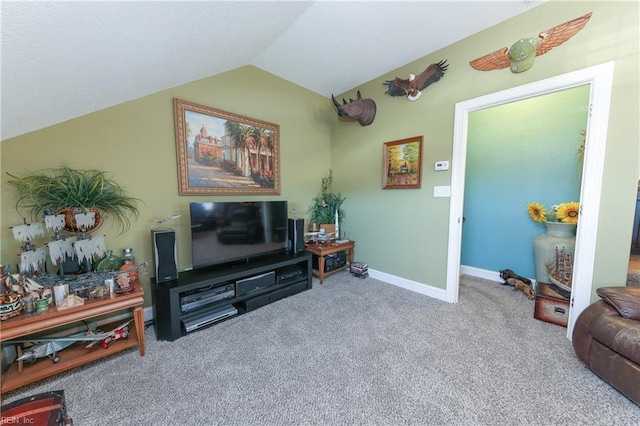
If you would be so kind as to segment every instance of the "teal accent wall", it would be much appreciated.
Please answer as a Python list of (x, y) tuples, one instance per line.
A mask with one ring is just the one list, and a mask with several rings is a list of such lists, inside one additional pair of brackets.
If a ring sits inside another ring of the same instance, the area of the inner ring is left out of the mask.
[(508, 268), (523, 276), (535, 278), (535, 268), (533, 256), (533, 239), (544, 231), (544, 225), (532, 221), (526, 209), (528, 203), (536, 201), (544, 205), (549, 212), (554, 205), (570, 201), (579, 201), (580, 195), (582, 156), (579, 152), (583, 139), (581, 133), (587, 125), (590, 85), (586, 85), (559, 92), (469, 113), (464, 209), (465, 222), (463, 226), (461, 261), (463, 265), (494, 271)]

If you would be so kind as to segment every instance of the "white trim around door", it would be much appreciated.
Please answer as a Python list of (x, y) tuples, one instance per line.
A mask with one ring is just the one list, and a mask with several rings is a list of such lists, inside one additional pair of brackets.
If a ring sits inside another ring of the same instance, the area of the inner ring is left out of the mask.
[(595, 237), (597, 233), (601, 188), (614, 66), (613, 61), (509, 89), (458, 103), (455, 108), (454, 132), (448, 249), (446, 300), (454, 304), (458, 301), (460, 266), (466, 156), (469, 112), (555, 92), (574, 87), (589, 84), (591, 88), (590, 95), (590, 110), (588, 122), (580, 205), (580, 219), (577, 233), (571, 303), (567, 336), (570, 340), (577, 316), (590, 304), (595, 256)]

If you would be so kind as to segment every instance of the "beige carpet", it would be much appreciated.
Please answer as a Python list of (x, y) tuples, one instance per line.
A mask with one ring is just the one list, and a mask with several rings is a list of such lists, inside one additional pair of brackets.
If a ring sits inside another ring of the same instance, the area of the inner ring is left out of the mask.
[(157, 340), (152, 328), (146, 329), (147, 351), (143, 358), (134, 348), (2, 395), (6, 402), (51, 390), (64, 389), (69, 415), (77, 426), (179, 425), (190, 426), (493, 426), (512, 425), (535, 426), (621, 426), (640, 425), (640, 408), (579, 362), (563, 327), (533, 319), (534, 302), (509, 286), (464, 275), (460, 277), (460, 302), (450, 304), (369, 278), (362, 280), (343, 272), (328, 277), (321, 286), (315, 277), (312, 289), (170, 342)]
[(627, 286), (632, 287), (640, 287), (640, 255), (631, 255), (630, 257), (628, 273), (627, 280)]

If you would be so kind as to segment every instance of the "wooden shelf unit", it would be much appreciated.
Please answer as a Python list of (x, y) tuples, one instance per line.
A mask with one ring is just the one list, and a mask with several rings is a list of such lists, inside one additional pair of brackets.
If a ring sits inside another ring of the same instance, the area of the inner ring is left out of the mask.
[[(353, 264), (354, 260), (355, 241), (338, 242), (333, 241), (322, 243), (314, 242), (305, 244), (305, 250), (317, 258), (318, 268), (313, 268), (312, 273), (319, 278), (320, 284), (322, 284), (325, 277), (348, 268)], [(325, 271), (325, 257), (332, 254), (341, 252), (348, 251), (348, 262), (344, 265), (331, 270)]]
[[(3, 321), (0, 325), (0, 341), (4, 342), (9, 340), (22, 339), (30, 335), (71, 324), (98, 316), (116, 313), (125, 310), (132, 310), (134, 323), (130, 329), (128, 339), (113, 341), (106, 350), (99, 344), (90, 349), (83, 347), (89, 342), (78, 342), (59, 352), (60, 361), (54, 364), (49, 357), (40, 358), (33, 365), (24, 361), (22, 372), (18, 371), (18, 363), (14, 362), (2, 378), (1, 390), (3, 393), (32, 383), (132, 347), (138, 347), (141, 357), (145, 354), (144, 318), (143, 307), (143, 288), (137, 280), (134, 284), (134, 291), (126, 294), (113, 294), (100, 299), (92, 300), (86, 300), (83, 305), (62, 310), (52, 307), (47, 311), (29, 316), (22, 315)], [(106, 331), (121, 325), (125, 320), (101, 326), (101, 329)]]

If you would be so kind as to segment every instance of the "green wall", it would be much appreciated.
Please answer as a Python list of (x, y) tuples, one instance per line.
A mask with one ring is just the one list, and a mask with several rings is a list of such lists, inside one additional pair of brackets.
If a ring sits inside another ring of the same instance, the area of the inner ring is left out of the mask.
[[(449, 198), (433, 198), (433, 186), (451, 184), (451, 171), (435, 172), (432, 165), (438, 160), (451, 160), (455, 103), (612, 60), (616, 61), (603, 184), (596, 257), (595, 285), (620, 284), (625, 281), (639, 167), (638, 160), (639, 31), (637, 2), (551, 2), (388, 73), (337, 97), (354, 97), (357, 89), (378, 104), (376, 121), (368, 127), (339, 120), (328, 98), (320, 96), (252, 67), (245, 67), (158, 93), (5, 141), (0, 144), (1, 181), (0, 262), (15, 263), (18, 249), (8, 227), (22, 221), (14, 209), (15, 195), (7, 183), (5, 171), (16, 172), (57, 166), (65, 162), (76, 167), (94, 167), (110, 170), (132, 196), (144, 199), (140, 217), (127, 234), (118, 236), (108, 223), (98, 231), (106, 235), (108, 247), (119, 253), (123, 247), (132, 246), (137, 259), (151, 259), (149, 230), (156, 219), (178, 213), (183, 217), (169, 224), (177, 229), (180, 270), (191, 266), (188, 202), (224, 197), (178, 196), (172, 98), (179, 98), (281, 125), (281, 196), (232, 198), (287, 199), (303, 216), (329, 167), (334, 170), (334, 190), (344, 192), (347, 217), (343, 228), (356, 242), (356, 259), (368, 262), (372, 269), (438, 288), (445, 288), (448, 238)], [(595, 13), (585, 28), (565, 44), (538, 58), (533, 68), (519, 75), (505, 70), (478, 72), (469, 67), (468, 61), (591, 11)], [(382, 143), (423, 134), (424, 138), (422, 189), (382, 190)], [(450, 65), (444, 78), (427, 89), (417, 102), (385, 96), (382, 81), (422, 71), (427, 65), (445, 58)]]
[[(44, 129), (1, 142), (1, 240), (0, 263), (16, 265), (19, 248), (11, 233), (10, 226), (23, 223), (15, 208), (15, 192), (7, 182), (6, 171), (19, 175), (26, 171), (58, 166), (64, 163), (80, 168), (96, 168), (109, 170), (130, 195), (143, 200), (140, 217), (126, 234), (118, 235), (119, 230), (107, 221), (96, 233), (106, 236), (106, 246), (120, 256), (124, 247), (132, 247), (137, 261), (152, 259), (150, 231), (156, 219), (181, 214), (179, 219), (163, 224), (177, 229), (179, 271), (192, 266), (188, 203), (192, 201), (230, 199), (281, 199), (289, 201), (290, 208), (304, 214), (329, 167), (330, 134), (328, 122), (334, 119), (331, 104), (323, 97), (254, 67), (248, 66), (128, 102)], [(280, 125), (281, 167), (281, 194), (277, 196), (178, 196), (173, 104), (174, 97)], [(147, 290), (150, 274), (142, 280)], [(146, 302), (150, 305), (150, 291), (146, 291)], [(42, 238), (36, 245), (40, 246), (48, 240)]]
[[(377, 103), (377, 115), (374, 124), (364, 128), (354, 123), (332, 122), (331, 147), (331, 162), (336, 187), (346, 195), (345, 208), (349, 215), (346, 227), (350, 236), (357, 241), (356, 258), (367, 262), (374, 269), (437, 288), (445, 289), (448, 240), (449, 198), (433, 198), (433, 186), (450, 185), (452, 170), (434, 172), (434, 162), (452, 159), (454, 113), (455, 103), (614, 60), (615, 66), (599, 219), (594, 277), (594, 286), (624, 285), (626, 275), (639, 170), (638, 154), (639, 80), (639, 2), (568, 2), (552, 1), (390, 72), (337, 97), (355, 97), (356, 90)], [(469, 61), (500, 48), (509, 46), (520, 38), (530, 36), (589, 12), (594, 13), (586, 27), (566, 43), (537, 58), (533, 68), (523, 73), (513, 74), (507, 69), (482, 72), (470, 68)], [(382, 143), (417, 135), (424, 135), (422, 189), (381, 190)], [(385, 96), (383, 81), (422, 71), (427, 65), (447, 58), (449, 69), (441, 80), (427, 88), (416, 102)]]

